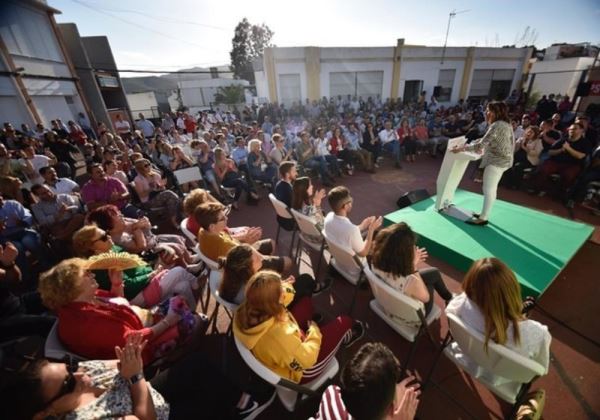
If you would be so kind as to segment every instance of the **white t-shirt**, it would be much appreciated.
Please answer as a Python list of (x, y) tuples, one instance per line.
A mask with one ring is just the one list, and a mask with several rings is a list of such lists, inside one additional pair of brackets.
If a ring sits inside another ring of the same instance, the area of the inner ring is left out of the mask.
[(129, 122), (123, 120), (121, 121), (115, 121), (114, 125), (116, 130), (118, 134), (125, 134), (130, 132), (131, 131)]
[[(510, 323), (507, 332), (507, 341), (505, 346), (539, 363), (545, 367), (547, 374), (549, 363), (549, 349), (551, 341), (551, 336), (546, 326), (534, 320), (527, 319), (519, 322), (520, 343), (516, 344), (513, 337), (513, 327)], [(446, 308), (446, 312), (458, 316), (463, 322), (479, 332), (485, 335), (485, 324), (483, 314), (476, 304), (467, 297), (464, 292), (451, 300)], [(497, 384), (508, 382), (505, 379), (494, 375), (479, 368), (478, 376), (483, 376)], [(467, 363), (475, 365), (475, 362), (471, 361), (467, 355), (462, 354)], [(455, 351), (461, 353), (459, 348)]]
[[(365, 243), (361, 235), (359, 227), (355, 225), (346, 217), (336, 215), (332, 212), (329, 212), (325, 218), (324, 225), (324, 230), (329, 239), (339, 244), (350, 248), (357, 253), (363, 250)], [(358, 275), (360, 271), (354, 266), (350, 267), (343, 267), (345, 271), (351, 274)]]
[(390, 131), (384, 129), (379, 133), (379, 137), (382, 144), (386, 144), (394, 140), (398, 140), (398, 136), (396, 131), (392, 129), (388, 130)]
[(67, 178), (59, 178), (54, 186), (48, 184), (44, 184), (47, 186), (54, 192), (57, 194), (72, 194), (75, 188), (80, 187), (77, 183)]

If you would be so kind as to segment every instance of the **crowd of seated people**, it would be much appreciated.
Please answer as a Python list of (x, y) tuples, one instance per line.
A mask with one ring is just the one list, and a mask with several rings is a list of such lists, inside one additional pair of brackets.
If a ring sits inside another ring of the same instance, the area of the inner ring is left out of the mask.
[[(113, 134), (102, 122), (96, 131), (78, 121), (54, 120), (48, 130), (41, 123), (33, 130), (16, 130), (8, 122), (0, 134), (0, 287), (2, 330), (46, 337), (56, 318), (59, 338), (66, 348), (86, 359), (112, 359), (138, 353), (138, 366), (158, 363), (175, 348), (184, 348), (204, 326), (204, 318), (196, 313), (203, 265), (193, 249), (196, 242), (203, 256), (220, 264), (224, 274), (219, 290), (222, 297), (240, 306), (233, 320), (233, 333), (268, 367), (289, 380), (304, 383), (317, 376), (340, 348), (362, 339), (366, 325), (344, 316), (325, 322), (313, 310), (311, 297), (330, 285), (320, 276), (297, 275), (291, 258), (278, 255), (273, 239), (264, 238), (261, 226), (230, 227), (227, 223), (229, 210), (243, 210), (239, 202), (244, 192), (250, 205), (258, 202), (270, 188), (283, 203), (307, 216), (333, 240), (353, 250), (387, 284), (422, 303), (426, 313), (431, 310), (435, 291), (447, 304), (447, 310), (464, 316), (489, 339), (520, 351), (547, 365), (543, 352), (550, 340), (547, 330), (515, 313), (516, 298), (502, 303), (507, 308), (487, 307), (478, 290), (483, 287), (471, 271), (463, 285), (466, 294), (456, 296), (446, 287), (439, 270), (421, 267), (428, 253), (416, 246), (411, 227), (401, 223), (381, 230), (382, 217), (370, 216), (357, 225), (350, 221), (353, 199), (345, 186), (326, 191), (321, 186), (331, 186), (341, 177), (354, 175), (356, 168), (373, 173), (387, 158), (399, 168), (426, 153), (433, 157), (444, 151), (448, 139), (464, 135), (470, 140), (480, 137), (486, 129), (480, 106), (463, 103), (447, 108), (435, 103), (404, 104), (400, 101), (339, 97), (285, 107), (276, 103), (237, 111), (166, 114), (159, 124), (140, 118), (134, 128), (121, 117)], [(507, 184), (519, 188), (526, 173), (530, 185), (542, 191), (550, 175), (559, 173), (566, 196), (579, 201), (585, 195), (588, 182), (598, 179), (598, 152), (593, 122), (581, 115), (571, 125), (564, 117), (570, 112), (565, 105), (538, 126), (537, 114), (512, 106), (516, 142), (514, 167), (505, 175)], [(406, 381), (396, 387), (397, 399), (390, 400), (391, 385), (377, 407), (366, 407), (360, 395), (368, 390), (355, 388), (362, 377), (376, 375), (375, 371), (361, 372), (362, 363), (376, 354), (389, 365), (380, 374), (391, 375), (397, 362), (387, 348), (364, 347), (344, 369), (339, 387), (326, 390), (339, 395), (348, 413), (356, 417), (413, 418), (419, 395)], [(158, 416), (167, 402), (173, 412), (194, 413), (190, 403), (168, 386), (151, 391), (151, 400), (133, 385), (117, 392), (131, 392), (133, 401), (121, 415), (138, 413), (140, 399)], [(201, 392), (211, 394), (222, 388), (223, 413), (250, 414), (257, 404), (206, 361), (194, 361), (207, 371), (214, 371), (215, 387)], [(36, 403), (24, 408), (32, 413), (63, 414), (83, 408), (56, 403), (73, 392), (91, 397), (86, 387), (45, 389), (35, 389)], [(113, 251), (138, 254), (149, 264), (125, 270), (88, 270), (88, 259)], [(62, 372), (64, 378), (66, 366), (42, 362), (31, 366), (21, 386), (41, 386), (28, 380)], [(177, 184), (172, 172), (197, 165), (205, 181), (203, 186)], [(516, 280), (502, 267), (488, 275), (506, 279), (506, 286), (485, 293), (514, 294)], [(162, 215), (170, 232), (182, 224), (189, 237), (154, 231)], [(188, 356), (174, 361), (169, 370), (185, 372)], [(68, 259), (47, 250), (57, 246), (49, 237), (58, 240)], [(80, 162), (87, 162), (87, 177), (74, 178)], [(326, 196), (332, 211), (325, 215), (320, 205)], [(501, 263), (486, 261), (476, 263), (476, 270)], [(85, 365), (68, 385), (87, 374)], [(112, 364), (97, 367), (117, 374)], [(494, 310), (509, 317), (500, 322)], [(497, 322), (491, 330), (488, 317)]]

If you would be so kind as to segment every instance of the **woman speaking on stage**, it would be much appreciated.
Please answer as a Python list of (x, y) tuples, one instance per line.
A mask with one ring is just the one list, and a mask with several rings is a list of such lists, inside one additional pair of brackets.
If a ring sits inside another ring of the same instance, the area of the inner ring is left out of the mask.
[(480, 226), (487, 225), (491, 210), (496, 199), (498, 184), (504, 172), (513, 165), (513, 156), (515, 143), (512, 126), (509, 121), (507, 105), (503, 102), (494, 102), (488, 104), (486, 110), (486, 118), (489, 125), (488, 129), (484, 136), (470, 144), (453, 149), (452, 152), (456, 153), (464, 151), (474, 151), (479, 153), (483, 152), (482, 165), (484, 167), (483, 184), (482, 188), (484, 197), (483, 208), (480, 214), (473, 213), (473, 217), (465, 222), (467, 223)]

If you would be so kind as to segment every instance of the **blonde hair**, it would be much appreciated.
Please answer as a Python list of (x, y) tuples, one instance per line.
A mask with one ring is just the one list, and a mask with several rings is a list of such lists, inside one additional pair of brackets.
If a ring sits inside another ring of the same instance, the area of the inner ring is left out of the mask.
[(193, 214), (196, 207), (205, 202), (208, 201), (208, 193), (204, 189), (196, 188), (189, 192), (189, 193), (185, 198), (183, 202), (183, 211), (185, 215), (189, 217), (193, 217)]
[(260, 151), (261, 141), (258, 139), (253, 139), (248, 142), (248, 152), (252, 152), (254, 145), (258, 145)]
[(235, 321), (240, 329), (245, 330), (253, 327), (273, 317), (280, 319), (285, 312), (285, 308), (280, 301), (280, 297), (282, 292), (281, 285), (281, 277), (279, 273), (272, 271), (259, 271), (252, 276), (246, 285), (244, 302), (239, 306), (236, 312)]
[(53, 310), (59, 309), (63, 306), (72, 302), (78, 297), (81, 292), (81, 282), (86, 261), (80, 258), (72, 258), (64, 260), (51, 269), (45, 272), (40, 275), (38, 290), (45, 306)]
[(476, 304), (483, 314), (485, 327), (485, 350), (490, 339), (499, 344), (504, 345), (507, 341), (509, 324), (512, 323), (514, 341), (518, 344), (520, 342), (519, 323), (523, 318), (522, 311), (521, 289), (516, 277), (510, 268), (497, 258), (484, 258), (474, 262), (464, 278), (462, 286), (468, 298)]
[(80, 257), (88, 257), (94, 254), (94, 252), (92, 248), (94, 243), (94, 239), (99, 228), (96, 225), (92, 224), (84, 226), (75, 232), (72, 238), (73, 249), (74, 249), (76, 255)]

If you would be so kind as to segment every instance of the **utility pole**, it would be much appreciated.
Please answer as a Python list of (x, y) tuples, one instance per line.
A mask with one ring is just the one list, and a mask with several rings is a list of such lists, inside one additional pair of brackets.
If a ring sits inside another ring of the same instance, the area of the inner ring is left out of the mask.
[(448, 37), (450, 28), (451, 20), (458, 14), (464, 13), (470, 11), (470, 9), (469, 9), (457, 12), (454, 9), (453, 11), (449, 13), (449, 17), (448, 21), (447, 28), (444, 45), (443, 47), (442, 56), (440, 64), (443, 64), (444, 62), (447, 44)]

